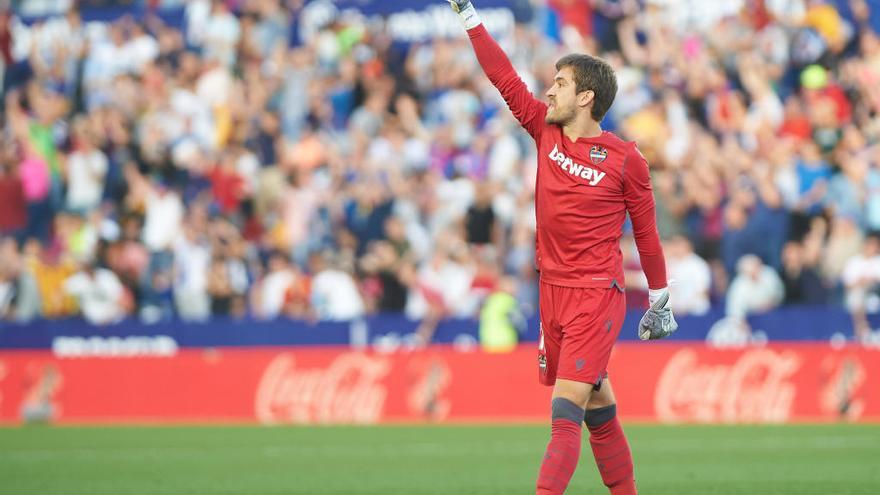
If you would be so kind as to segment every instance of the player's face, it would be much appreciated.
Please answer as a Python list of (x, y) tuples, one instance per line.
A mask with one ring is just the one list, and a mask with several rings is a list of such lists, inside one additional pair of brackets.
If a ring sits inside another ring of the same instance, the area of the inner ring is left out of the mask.
[(593, 97), (593, 91), (584, 91), (577, 93), (573, 70), (570, 66), (560, 68), (554, 79), (554, 83), (546, 93), (548, 100), (548, 109), (545, 118), (545, 123), (564, 126), (574, 120), (578, 111), (590, 111), (589, 105)]
[(557, 73), (554, 79), (554, 83), (546, 93), (548, 100), (548, 108), (545, 120), (549, 124), (565, 125), (574, 119), (576, 107), (576, 85), (574, 81), (572, 69), (569, 67), (563, 67)]

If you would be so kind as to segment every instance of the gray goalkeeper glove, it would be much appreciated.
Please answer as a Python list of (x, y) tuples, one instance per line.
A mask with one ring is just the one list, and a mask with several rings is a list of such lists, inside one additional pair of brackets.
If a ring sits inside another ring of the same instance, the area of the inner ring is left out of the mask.
[(665, 338), (675, 332), (678, 327), (671, 310), (670, 297), (668, 287), (657, 291), (650, 291), (652, 296), (656, 295), (656, 301), (654, 297), (650, 297), (651, 301), (651, 306), (639, 322), (638, 335), (641, 340), (653, 340)]
[(451, 8), (459, 15), (466, 30), (469, 30), (479, 25), (481, 21), (473, 5), (470, 0), (447, 0), (450, 4)]

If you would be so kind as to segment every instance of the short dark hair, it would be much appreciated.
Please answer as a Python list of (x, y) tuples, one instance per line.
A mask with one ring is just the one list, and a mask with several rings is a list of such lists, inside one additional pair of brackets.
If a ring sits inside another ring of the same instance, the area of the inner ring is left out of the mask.
[(614, 101), (618, 89), (616, 75), (609, 63), (600, 58), (584, 54), (570, 54), (561, 58), (556, 64), (556, 70), (560, 71), (564, 67), (572, 67), (577, 93), (589, 90), (594, 92), (594, 101), (590, 116), (597, 122), (602, 120)]

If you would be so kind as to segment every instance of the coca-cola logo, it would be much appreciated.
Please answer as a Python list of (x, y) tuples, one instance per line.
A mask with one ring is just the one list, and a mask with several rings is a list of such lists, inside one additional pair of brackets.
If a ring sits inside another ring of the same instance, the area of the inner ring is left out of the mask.
[(375, 423), (380, 419), (387, 394), (387, 386), (381, 382), (390, 371), (391, 365), (387, 358), (373, 357), (359, 353), (347, 353), (340, 356), (324, 367), (310, 369), (297, 367), (293, 354), (280, 354), (268, 364), (259, 383), (255, 399), (255, 413), (258, 420), (265, 423)]
[(783, 422), (790, 419), (796, 386), (789, 380), (801, 365), (801, 360), (792, 352), (777, 352), (764, 348), (746, 350), (733, 364), (716, 364), (700, 363), (697, 352), (692, 349), (681, 349), (669, 360), (661, 374), (655, 394), (654, 402), (657, 415), (661, 421), (730, 422)]

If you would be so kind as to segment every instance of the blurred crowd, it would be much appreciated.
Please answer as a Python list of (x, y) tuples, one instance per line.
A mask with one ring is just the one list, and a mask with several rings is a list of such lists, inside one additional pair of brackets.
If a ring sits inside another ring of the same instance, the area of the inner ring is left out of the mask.
[[(309, 4), (298, 0), (193, 0), (186, 3), (181, 27), (151, 15), (85, 23), (77, 9), (23, 24), (14, 10), (0, 10), (0, 49), (4, 95), (0, 129), (0, 318), (23, 320), (81, 315), (94, 324), (107, 324), (126, 318), (203, 320), (212, 316), (344, 320), (376, 312), (401, 312), (424, 321), (425, 335), (441, 317), (477, 317), (486, 298), (498, 292), (513, 296), (525, 313), (535, 312), (538, 288), (533, 264), (535, 148), (482, 73), (464, 34), (408, 43), (395, 43), (382, 21), (335, 9), (312, 33), (294, 29)], [(880, 4), (863, 0), (524, 0), (516, 3), (528, 13), (497, 37), (527, 84), (540, 96), (552, 81), (556, 59), (569, 52), (587, 52), (607, 58), (617, 70), (620, 92), (603, 126), (637, 142), (651, 165), (676, 314), (702, 314), (719, 304), (735, 319), (783, 304), (836, 304), (852, 311), (858, 336), (869, 330), (865, 314), (880, 308), (880, 121)], [(628, 232), (623, 239), (631, 306), (644, 305), (645, 282)]]

